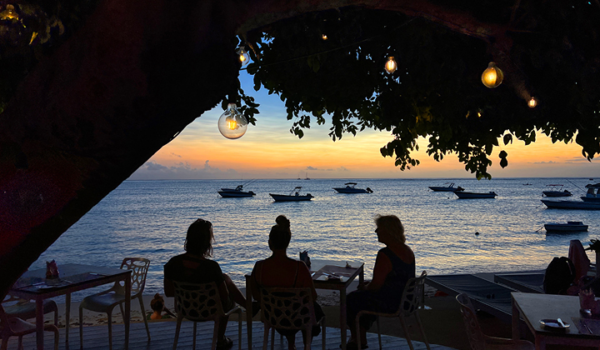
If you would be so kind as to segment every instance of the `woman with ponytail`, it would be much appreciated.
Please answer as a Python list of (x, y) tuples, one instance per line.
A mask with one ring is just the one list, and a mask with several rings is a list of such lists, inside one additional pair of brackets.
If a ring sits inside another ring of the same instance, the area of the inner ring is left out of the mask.
[[(318, 297), (308, 268), (305, 263), (288, 257), (286, 251), (291, 239), (290, 221), (283, 215), (279, 215), (276, 219), (276, 225), (271, 228), (268, 244), (272, 254), (270, 258), (256, 262), (252, 272), (252, 293), (256, 296), (260, 295), (260, 288), (263, 287), (271, 288), (275, 287), (288, 288), (311, 288), (314, 301)], [(288, 350), (295, 350), (295, 335), (298, 331), (290, 330), (276, 330), (288, 339)], [(319, 319), (324, 315), (320, 306), (315, 301), (315, 310), (316, 318)], [(320, 333), (320, 329), (317, 325), (312, 332), (313, 337)]]

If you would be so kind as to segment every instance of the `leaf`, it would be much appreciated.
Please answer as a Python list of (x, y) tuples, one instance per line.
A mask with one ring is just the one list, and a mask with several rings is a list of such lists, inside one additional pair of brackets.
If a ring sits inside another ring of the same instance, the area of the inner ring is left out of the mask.
[(513, 141), (512, 136), (511, 134), (506, 134), (505, 136), (504, 134), (503, 140), (505, 145), (507, 145), (510, 141), (511, 145)]

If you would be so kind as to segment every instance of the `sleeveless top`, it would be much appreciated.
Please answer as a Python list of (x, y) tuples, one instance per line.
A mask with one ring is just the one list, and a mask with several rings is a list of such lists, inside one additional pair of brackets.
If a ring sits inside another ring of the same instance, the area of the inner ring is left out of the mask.
[[(254, 281), (260, 286), (264, 286), (262, 284), (262, 278), (264, 274), (263, 270), (264, 264), (264, 260), (262, 260), (260, 266), (260, 281), (258, 280)], [(297, 279), (298, 278), (299, 266), (300, 261), (299, 260), (297, 265), (296, 266), (296, 270), (293, 285), (289, 287), (293, 288), (296, 287)], [(285, 286), (281, 286), (282, 287), (287, 287)], [(281, 287), (279, 286), (277, 286), (277, 287)]]
[(409, 279), (415, 277), (415, 272), (416, 266), (415, 262), (409, 263), (411, 264), (405, 262), (400, 258), (389, 248), (385, 247), (379, 251), (383, 253), (390, 259), (392, 266), (392, 271), (387, 275), (382, 287), (378, 292), (378, 296), (382, 302), (391, 308), (396, 308), (399, 306), (404, 288)]

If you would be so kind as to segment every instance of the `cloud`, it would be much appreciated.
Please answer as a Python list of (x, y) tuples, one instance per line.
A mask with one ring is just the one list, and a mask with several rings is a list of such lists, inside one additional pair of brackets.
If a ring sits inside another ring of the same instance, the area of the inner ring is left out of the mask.
[(320, 170), (320, 169), (312, 167), (313, 166), (309, 166), (305, 169), (307, 170), (316, 171)]
[(153, 162), (147, 162), (132, 174), (130, 178), (132, 180), (153, 180), (176, 179), (204, 179), (227, 178), (235, 178), (239, 176), (237, 172), (233, 169), (222, 170), (211, 166), (208, 159), (202, 168), (195, 168), (186, 162), (181, 162), (177, 165), (169, 167)]
[(173, 153), (173, 152), (170, 154), (176, 157), (180, 158), (183, 156)]
[(558, 162), (550, 161), (543, 161), (539, 162), (533, 162), (533, 164), (550, 165), (555, 164), (559, 164)]

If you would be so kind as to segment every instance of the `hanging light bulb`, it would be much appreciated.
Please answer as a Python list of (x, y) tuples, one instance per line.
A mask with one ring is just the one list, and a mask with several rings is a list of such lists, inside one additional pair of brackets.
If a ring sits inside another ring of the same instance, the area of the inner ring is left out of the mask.
[(321, 37), (323, 41), (324, 41), (328, 40), (328, 36), (326, 34), (322, 34), (322, 36)]
[(243, 67), (249, 63), (249, 57), (248, 52), (245, 50), (245, 46), (242, 45), (237, 51), (238, 56), (239, 54), (239, 59)]
[(534, 108), (536, 107), (538, 102), (537, 101), (534, 97), (530, 97), (532, 98), (528, 101), (528, 105), (530, 108)]
[(223, 136), (229, 139), (236, 139), (242, 137), (245, 133), (248, 126), (248, 122), (244, 116), (238, 111), (235, 103), (229, 103), (227, 109), (220, 117), (218, 121), (218, 126), (219, 130)]
[(385, 68), (386, 72), (390, 74), (394, 73), (397, 69), (397, 64), (393, 56), (389, 56), (388, 59), (388, 60), (385, 65)]
[(503, 79), (503, 72), (496, 66), (494, 62), (490, 62), (487, 69), (483, 73), (481, 77), (482, 82), (486, 87), (491, 88), (496, 88), (502, 83)]
[(0, 12), (0, 19), (3, 20), (10, 20), (14, 19), (18, 20), (19, 16), (15, 10), (14, 6), (10, 4), (7, 4), (4, 10)]

